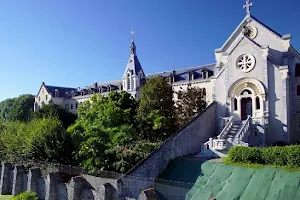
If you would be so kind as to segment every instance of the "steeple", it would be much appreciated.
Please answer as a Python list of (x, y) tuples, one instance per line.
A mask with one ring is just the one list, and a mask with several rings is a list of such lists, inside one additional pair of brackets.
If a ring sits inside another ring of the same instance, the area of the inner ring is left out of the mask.
[(130, 53), (127, 65), (126, 66), (122, 79), (122, 82), (124, 90), (130, 92), (133, 96), (138, 97), (139, 95), (139, 88), (141, 87), (143, 79), (145, 78), (145, 75), (136, 54), (136, 47), (133, 36), (134, 34), (133, 30), (131, 33), (132, 37), (130, 48)]
[(134, 31), (131, 32), (132, 37), (132, 41), (130, 47), (130, 53), (135, 55), (136, 53), (136, 47), (134, 41)]

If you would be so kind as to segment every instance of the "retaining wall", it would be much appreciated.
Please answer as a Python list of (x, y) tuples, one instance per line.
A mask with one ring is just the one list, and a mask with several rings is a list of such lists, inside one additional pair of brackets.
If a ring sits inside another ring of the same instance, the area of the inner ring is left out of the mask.
[(153, 186), (155, 178), (163, 171), (171, 160), (177, 157), (185, 156), (191, 154), (199, 153), (201, 150), (201, 145), (205, 142), (211, 137), (214, 137), (216, 134), (216, 126), (217, 122), (216, 111), (217, 104), (214, 102), (207, 107), (204, 111), (197, 116), (189, 123), (168, 139), (161, 145), (159, 149), (154, 151), (146, 158), (139, 163), (132, 169), (121, 179), (118, 182), (118, 188), (120, 192), (120, 196), (136, 198), (137, 199), (141, 191)]

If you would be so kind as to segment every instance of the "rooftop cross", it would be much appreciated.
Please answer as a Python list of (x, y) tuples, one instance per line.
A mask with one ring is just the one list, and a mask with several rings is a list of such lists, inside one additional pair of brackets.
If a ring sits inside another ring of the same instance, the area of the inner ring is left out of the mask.
[(133, 40), (134, 38), (134, 31), (131, 31), (131, 34)]
[(251, 3), (250, 0), (246, 0), (246, 4), (242, 6), (244, 7), (242, 8), (246, 8), (246, 13), (249, 14), (250, 14), (250, 7), (254, 6), (253, 5), (252, 1)]

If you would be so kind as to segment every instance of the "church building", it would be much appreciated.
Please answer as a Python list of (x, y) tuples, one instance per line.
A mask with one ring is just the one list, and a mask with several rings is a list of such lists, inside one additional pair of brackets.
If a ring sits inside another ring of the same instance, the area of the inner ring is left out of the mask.
[[(210, 139), (208, 148), (223, 149), (229, 143), (233, 145), (262, 146), (273, 144), (277, 142), (294, 143), (300, 141), (300, 54), (291, 46), (291, 34), (282, 35), (274, 30), (252, 15), (249, 8), (253, 5), (249, 0), (245, 3), (246, 15), (224, 44), (214, 52), (216, 61), (214, 64), (201, 65), (189, 68), (146, 75), (137, 56), (137, 50), (134, 39), (132, 39), (129, 58), (123, 76), (118, 80), (105, 83), (97, 82), (88, 87), (74, 88), (51, 86), (43, 82), (35, 99), (34, 110), (36, 111), (44, 105), (54, 103), (62, 106), (70, 112), (76, 113), (80, 103), (90, 99), (91, 95), (99, 93), (105, 95), (112, 91), (126, 91), (132, 94), (135, 98), (139, 98), (141, 88), (147, 79), (156, 76), (167, 78), (175, 91), (186, 89), (189, 86), (202, 88), (205, 93), (205, 99), (208, 103), (217, 102), (217, 116), (220, 123), (218, 137)], [(232, 127), (237, 127), (237, 132), (231, 133)]]

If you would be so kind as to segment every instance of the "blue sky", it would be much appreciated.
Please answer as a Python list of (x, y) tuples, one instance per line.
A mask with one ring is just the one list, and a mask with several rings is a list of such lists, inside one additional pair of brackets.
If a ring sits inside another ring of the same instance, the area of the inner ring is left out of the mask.
[[(91, 84), (96, 81), (103, 81), (116, 80), (121, 78), (127, 62), (131, 37), (130, 32), (134, 29), (138, 56), (146, 74), (188, 67), (215, 62), (214, 55), (214, 50), (222, 45), (245, 16), (245, 12), (242, 7), (244, 0), (228, 0), (224, 1), (216, 0), (205, 1), (199, 0), (109, 0), (50, 0), (46, 1), (34, 0), (10, 0), (0, 2), (0, 100), (28, 93), (36, 95), (42, 82), (52, 85), (75, 87), (83, 87)], [(300, 1), (290, 0), (253, 0), (252, 14), (281, 34), (292, 33), (292, 45), (300, 52), (300, 36), (299, 13)]]

